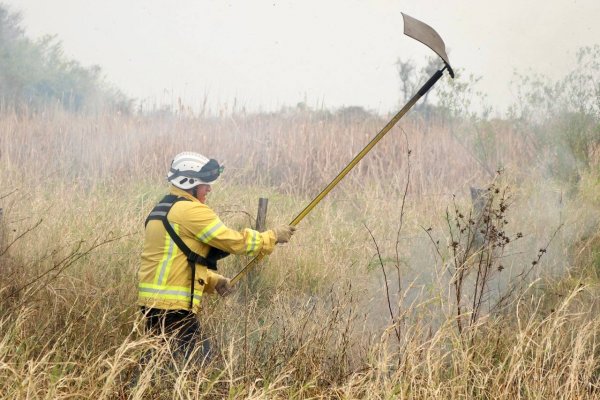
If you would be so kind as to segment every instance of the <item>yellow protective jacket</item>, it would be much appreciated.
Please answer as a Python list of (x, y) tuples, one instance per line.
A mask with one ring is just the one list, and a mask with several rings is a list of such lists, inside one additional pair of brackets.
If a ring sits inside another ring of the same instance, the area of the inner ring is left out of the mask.
[[(186, 257), (173, 241), (160, 220), (150, 220), (146, 226), (144, 244), (138, 276), (138, 305), (151, 308), (168, 309), (189, 309), (191, 292), (191, 271)], [(274, 233), (270, 230), (260, 233), (251, 229), (245, 229), (241, 232), (230, 229), (224, 225), (212, 209), (181, 189), (171, 186), (170, 194), (190, 200), (175, 202), (167, 216), (169, 222), (177, 234), (192, 251), (206, 258), (211, 246), (229, 253), (254, 256), (260, 253), (269, 254), (273, 251), (276, 240)], [(214, 293), (216, 284), (222, 276), (197, 263), (196, 268), (194, 289), (193, 312), (198, 313), (202, 293)]]

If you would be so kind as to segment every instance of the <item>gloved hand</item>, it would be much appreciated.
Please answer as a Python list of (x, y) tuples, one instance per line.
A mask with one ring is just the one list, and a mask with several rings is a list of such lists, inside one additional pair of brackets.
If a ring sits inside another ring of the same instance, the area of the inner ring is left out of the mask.
[(282, 225), (272, 229), (275, 235), (276, 239), (276, 243), (287, 243), (296, 230), (297, 229), (295, 226), (289, 225)]
[(215, 286), (215, 289), (217, 292), (221, 297), (225, 297), (233, 292), (233, 287), (230, 283), (230, 279), (221, 276)]

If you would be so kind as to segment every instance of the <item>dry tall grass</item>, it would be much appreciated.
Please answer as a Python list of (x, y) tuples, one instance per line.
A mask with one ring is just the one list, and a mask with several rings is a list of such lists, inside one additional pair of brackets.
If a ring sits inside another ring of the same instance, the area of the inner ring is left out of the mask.
[[(226, 174), (211, 194), (210, 203), (231, 227), (251, 225), (258, 196), (270, 197), (268, 223), (288, 222), (354, 155), (384, 123), (382, 117), (360, 118), (299, 110), (288, 113), (207, 118), (164, 116), (79, 116), (52, 111), (32, 118), (8, 114), (0, 116), (0, 195), (3, 208), (0, 287), (0, 394), (2, 398), (483, 398), (597, 398), (599, 388), (597, 282), (568, 268), (575, 264), (574, 242), (585, 243), (595, 236), (597, 211), (584, 197), (567, 197), (557, 184), (541, 180), (539, 146), (527, 136), (499, 120), (474, 128), (454, 122), (408, 119), (394, 129), (303, 223), (291, 244), (279, 248), (260, 268), (260, 279), (251, 286), (243, 283), (229, 299), (205, 298), (201, 318), (206, 333), (211, 336), (219, 355), (199, 368), (170, 363), (168, 349), (140, 334), (135, 303), (135, 276), (142, 239), (143, 219), (166, 188), (163, 177), (170, 158), (180, 150), (196, 150), (226, 162)], [(508, 247), (490, 286), (483, 314), (459, 334), (445, 215), (448, 206), (469, 210), (468, 187), (488, 184), (499, 166), (506, 168), (499, 184), (509, 186), (513, 194), (507, 230), (524, 238)], [(533, 273), (503, 307), (489, 312), (495, 297), (529, 267), (559, 225), (563, 224)], [(143, 371), (136, 387), (128, 387), (141, 354), (154, 346), (157, 361)], [(247, 260), (231, 257), (221, 266), (226, 276), (236, 273)], [(403, 197), (410, 176), (408, 196)]]

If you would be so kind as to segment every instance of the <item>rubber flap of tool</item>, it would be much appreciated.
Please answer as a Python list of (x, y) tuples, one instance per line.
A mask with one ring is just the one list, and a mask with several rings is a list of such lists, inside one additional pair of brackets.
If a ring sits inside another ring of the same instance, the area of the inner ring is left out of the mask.
[(446, 53), (444, 41), (442, 39), (436, 31), (428, 25), (406, 14), (402, 13), (404, 21), (404, 34), (426, 45), (442, 58), (445, 63), (452, 78), (454, 78), (454, 73), (450, 65), (448, 57)]

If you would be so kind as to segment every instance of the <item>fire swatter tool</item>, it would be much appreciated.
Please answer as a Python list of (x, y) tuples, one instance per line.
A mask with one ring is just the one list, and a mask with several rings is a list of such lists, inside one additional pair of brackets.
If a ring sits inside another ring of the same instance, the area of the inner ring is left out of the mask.
[[(452, 79), (454, 76), (454, 72), (450, 65), (443, 40), (435, 30), (428, 25), (414, 18), (402, 13), (404, 24), (404, 34), (422, 43), (427, 46), (437, 54), (444, 61), (444, 67), (433, 74), (429, 79), (405, 105), (353, 159), (289, 224), (295, 226), (326, 196), (391, 129), (416, 103), (421, 97), (425, 95), (442, 76), (444, 71), (447, 70)], [(263, 256), (259, 255), (253, 259), (235, 276), (231, 280), (231, 285), (235, 284), (249, 271), (256, 266)]]

